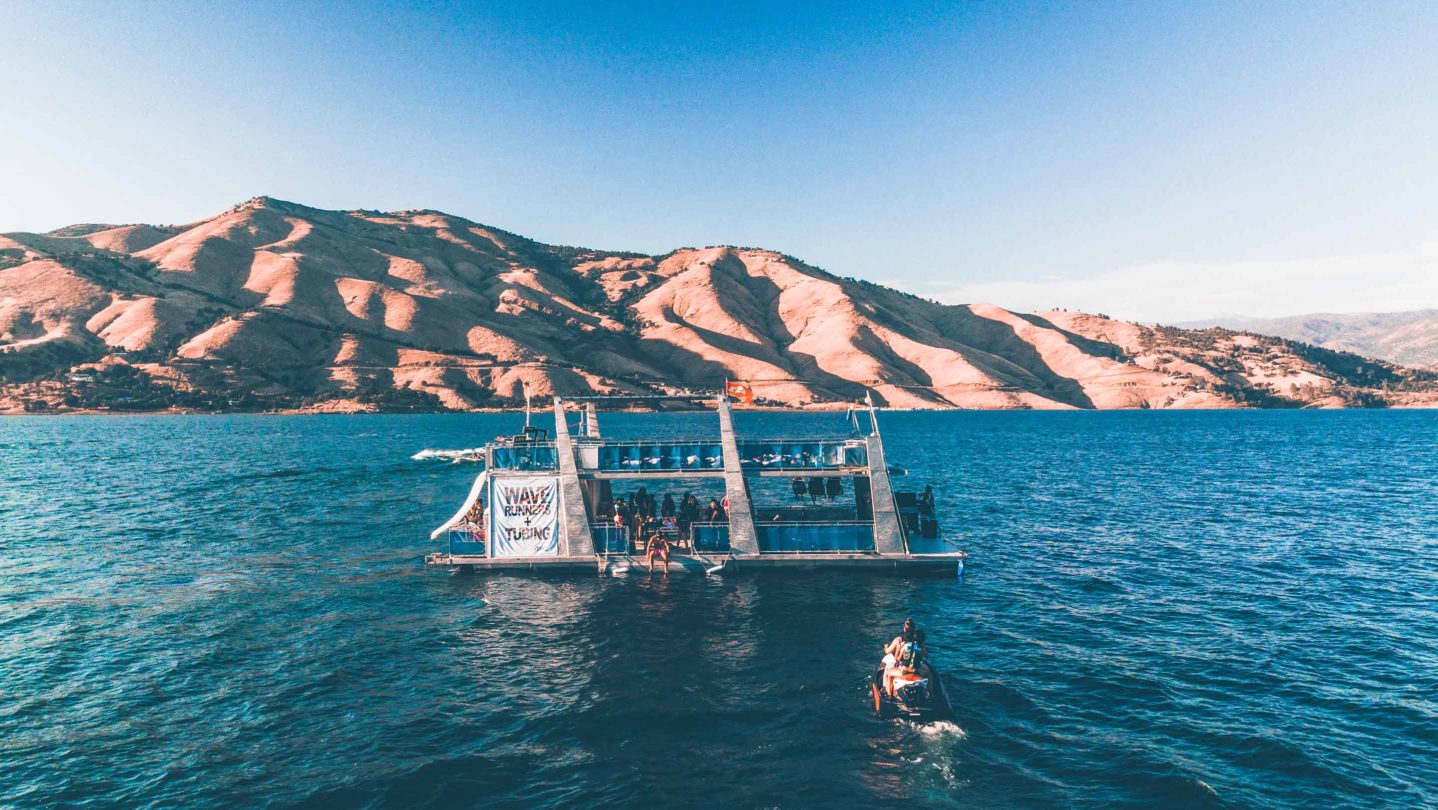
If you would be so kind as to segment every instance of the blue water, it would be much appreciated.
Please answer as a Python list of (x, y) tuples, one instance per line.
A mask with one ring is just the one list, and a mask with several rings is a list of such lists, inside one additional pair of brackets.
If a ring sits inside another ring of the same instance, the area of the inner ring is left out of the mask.
[[(892, 413), (882, 419), (891, 456), (937, 487), (944, 528), (974, 555), (963, 581), (854, 575), (535, 579), (454, 575), (420, 565), (428, 535), (461, 501), (476, 468), (409, 458), (423, 448), (467, 448), (518, 425), (514, 416), (175, 417), (5, 418), (0, 431), (0, 807), (533, 806), (646, 802), (710, 806), (1237, 807), (1438, 806), (1438, 414), (1430, 412)], [(910, 613), (925, 627), (959, 705), (955, 726), (923, 728), (871, 717), (861, 679), (900, 619)], [(653, 417), (612, 415), (605, 428), (640, 435), (689, 428), (713, 433), (712, 414), (660, 426)], [(745, 415), (741, 430), (792, 433), (834, 416)]]

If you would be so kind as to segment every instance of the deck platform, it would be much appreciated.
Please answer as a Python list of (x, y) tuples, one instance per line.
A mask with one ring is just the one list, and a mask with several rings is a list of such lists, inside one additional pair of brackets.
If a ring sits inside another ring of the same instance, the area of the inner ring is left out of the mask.
[[(964, 567), (963, 557), (958, 555), (889, 555), (837, 553), (798, 553), (747, 555), (711, 555), (678, 553), (669, 558), (668, 573), (704, 574), (722, 565), (722, 574), (747, 573), (771, 570), (799, 571), (812, 570), (841, 570), (875, 572), (890, 572), (907, 575), (957, 576), (962, 574)], [(425, 557), (426, 565), (470, 568), (487, 571), (538, 574), (576, 573), (610, 575), (617, 569), (628, 569), (628, 573), (648, 573), (647, 557), (640, 555), (502, 558), (436, 552)], [(656, 573), (664, 568), (656, 564)]]

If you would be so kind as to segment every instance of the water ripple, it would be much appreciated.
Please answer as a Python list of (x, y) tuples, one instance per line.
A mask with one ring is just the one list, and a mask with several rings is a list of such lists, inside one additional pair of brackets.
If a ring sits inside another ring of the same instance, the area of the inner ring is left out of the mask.
[[(889, 453), (939, 489), (943, 522), (975, 556), (964, 582), (842, 576), (573, 580), (450, 576), (418, 565), (428, 532), (467, 490), (474, 466), (413, 462), (417, 448), (468, 447), (519, 426), (515, 416), (11, 418), (0, 428), (0, 772), (0, 805), (21, 807), (468, 806), (520, 807), (650, 803), (732, 807), (823, 805), (1201, 807), (1438, 806), (1438, 513), (1438, 420), (1432, 413), (886, 414)], [(904, 614), (926, 625), (959, 706), (955, 724), (939, 728), (879, 721), (868, 714), (864, 678), (875, 649)], [(716, 433), (711, 414), (661, 420), (633, 414), (605, 418), (614, 437)], [(830, 417), (740, 414), (740, 430), (771, 435), (811, 433)]]

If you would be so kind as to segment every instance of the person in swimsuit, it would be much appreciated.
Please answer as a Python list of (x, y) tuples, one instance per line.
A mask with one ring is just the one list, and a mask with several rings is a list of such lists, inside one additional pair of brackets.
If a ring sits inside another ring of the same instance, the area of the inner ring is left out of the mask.
[(667, 576), (670, 548), (669, 542), (662, 533), (656, 531), (649, 537), (647, 548), (647, 559), (650, 573), (652, 574), (655, 558), (659, 557), (664, 565), (664, 571)]
[(913, 642), (918, 632), (914, 619), (910, 617), (905, 619), (900, 635), (896, 636), (884, 649), (884, 664), (883, 683), (886, 693), (893, 697), (895, 693), (893, 683), (894, 678), (904, 673), (904, 669), (900, 664), (900, 657), (909, 643)]
[(902, 649), (904, 644), (912, 640), (916, 629), (916, 624), (911, 616), (904, 620), (900, 634), (893, 639), (884, 649), (885, 656), (893, 656), (896, 660)]

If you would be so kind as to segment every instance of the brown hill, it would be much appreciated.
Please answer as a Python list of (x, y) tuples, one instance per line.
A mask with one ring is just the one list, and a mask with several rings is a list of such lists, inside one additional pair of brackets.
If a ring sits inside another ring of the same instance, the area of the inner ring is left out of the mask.
[(1182, 327), (1214, 326), (1280, 337), (1414, 367), (1438, 369), (1438, 308), (1398, 312), (1374, 313), (1321, 313), (1269, 319), (1254, 319), (1237, 317), (1178, 325)]
[(1217, 330), (1156, 329), (1068, 311), (1021, 315), (988, 305), (945, 306), (861, 281), (839, 278), (777, 252), (745, 248), (683, 249), (661, 256), (551, 246), (437, 211), (330, 211), (259, 197), (202, 222), (177, 227), (82, 225), (44, 234), (0, 235), (0, 407), (10, 410), (195, 408), (463, 409), (514, 404), (526, 383), (534, 394), (645, 393), (718, 386), (724, 378), (751, 380), (762, 402), (800, 406), (855, 400), (871, 389), (881, 403), (900, 407), (1105, 408), (1411, 404), (1428, 400), (1434, 375), (1288, 341)]

